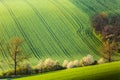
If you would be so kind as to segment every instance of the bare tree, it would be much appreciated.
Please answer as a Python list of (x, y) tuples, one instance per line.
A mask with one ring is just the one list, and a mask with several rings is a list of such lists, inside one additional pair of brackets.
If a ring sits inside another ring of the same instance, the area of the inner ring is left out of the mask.
[(102, 39), (104, 43), (103, 51), (106, 52), (108, 61), (111, 62), (112, 61), (112, 57), (111, 59), (113, 53), (118, 52), (120, 51), (118, 51), (119, 49), (120, 36), (119, 38), (120, 34), (119, 30), (120, 32), (120, 27), (106, 26), (105, 26), (102, 32)]
[(29, 58), (29, 56), (24, 54), (23, 56), (22, 51), (20, 48), (24, 41), (23, 39), (19, 38), (14, 38), (12, 39), (11, 39), (7, 46), (7, 49), (10, 55), (10, 56), (12, 59), (14, 63), (13, 62), (14, 68), (14, 74), (16, 77), (17, 74), (17, 70), (16, 72), (17, 68), (17, 67), (20, 61), (21, 62), (24, 60)]
[(118, 47), (116, 43), (114, 41), (112, 42), (107, 41), (106, 43), (105, 41), (103, 45), (105, 46), (102, 48), (102, 54), (104, 57), (105, 58), (110, 62), (112, 61), (112, 58), (113, 52), (114, 54), (117, 50), (117, 46)]

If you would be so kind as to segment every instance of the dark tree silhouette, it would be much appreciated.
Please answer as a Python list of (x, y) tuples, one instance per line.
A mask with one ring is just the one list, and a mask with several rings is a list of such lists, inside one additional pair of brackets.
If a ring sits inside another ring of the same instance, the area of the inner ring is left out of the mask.
[(99, 34), (97, 33), (101, 34), (101, 38), (104, 44), (104, 46), (102, 52), (105, 53), (106, 53), (107, 57), (105, 56), (108, 60), (109, 62), (112, 61), (111, 57), (113, 53), (118, 52), (120, 52), (120, 44), (119, 46), (120, 42), (120, 16), (115, 16), (117, 15), (113, 16), (109, 16), (105, 13), (101, 13), (99, 14), (94, 16), (92, 22), (93, 27), (96, 33)]
[(98, 34), (102, 32), (102, 30), (104, 27), (104, 26), (108, 24), (108, 15), (107, 14), (103, 12), (103, 13), (98, 14), (93, 17), (92, 20), (92, 25), (96, 33), (98, 33)]

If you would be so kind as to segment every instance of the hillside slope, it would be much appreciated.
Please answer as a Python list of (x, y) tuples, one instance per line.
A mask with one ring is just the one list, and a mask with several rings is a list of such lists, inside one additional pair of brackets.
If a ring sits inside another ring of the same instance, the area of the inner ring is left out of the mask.
[(119, 69), (120, 65), (119, 66), (120, 62), (114, 62), (112, 63), (103, 64), (99, 65), (91, 66), (80, 68), (70, 69), (64, 70), (53, 72), (48, 73), (40, 75), (40, 74), (38, 75), (26, 77), (15, 79), (16, 80), (32, 80), (30, 79), (39, 80), (120, 80), (120, 75), (119, 77), (120, 71), (120, 67)]
[[(0, 40), (4, 39), (5, 41), (9, 41), (10, 38), (15, 37), (20, 37), (24, 39), (25, 41), (24, 45), (22, 47), (25, 54), (29, 54), (32, 56), (29, 61), (32, 65), (35, 65), (38, 61), (40, 59), (44, 59), (49, 57), (54, 59), (61, 60), (61, 61), (65, 59), (79, 59), (84, 56), (88, 54), (89, 54), (93, 55), (97, 60), (100, 56), (98, 50), (101, 46), (102, 44), (92, 32), (90, 21), (91, 16), (95, 14), (97, 12), (106, 11), (111, 12), (115, 11), (119, 12), (119, 8), (118, 8), (120, 4), (119, 0), (102, 0), (101, 1), (97, 0), (0, 0)], [(0, 58), (3, 59), (7, 63), (3, 64), (6, 66), (0, 65), (2, 70), (11, 69), (11, 66), (9, 65), (9, 61), (11, 61), (10, 57), (8, 53), (5, 49), (5, 45), (2, 46), (3, 50), (1, 54), (0, 53)], [(104, 1), (106, 2), (100, 2)], [(113, 6), (108, 6), (111, 5)]]

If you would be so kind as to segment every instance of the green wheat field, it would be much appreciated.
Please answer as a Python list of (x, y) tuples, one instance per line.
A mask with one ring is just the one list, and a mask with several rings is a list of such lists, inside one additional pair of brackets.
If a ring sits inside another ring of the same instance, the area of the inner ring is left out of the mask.
[[(40, 59), (53, 58), (51, 59), (57, 60), (61, 62), (66, 59), (71, 60), (80, 59), (88, 54), (94, 55), (93, 56), (95, 60), (97, 60), (102, 57), (99, 52), (99, 48), (103, 47), (102, 42), (98, 36), (96, 36), (92, 29), (91, 20), (92, 16), (96, 14), (97, 13), (104, 12), (114, 14), (120, 14), (120, 0), (0, 0), (0, 39), (4, 41), (5, 42), (9, 41), (10, 38), (15, 37), (20, 37), (24, 39), (25, 41), (23, 45), (22, 46), (22, 50), (23, 50), (25, 54), (31, 55), (31, 56), (28, 61), (33, 66), (37, 64)], [(68, 77), (68, 79), (67, 80), (95, 80), (90, 77), (92, 74), (94, 79), (94, 77), (97, 72), (102, 75), (101, 73), (105, 72), (104, 74), (113, 72), (120, 73), (120, 69), (118, 70), (120, 62), (112, 62), (114, 63), (99, 65), (82, 68), (78, 68), (69, 70), (65, 70), (54, 72), (46, 73), (42, 75), (41, 74), (34, 77), (33, 76), (19, 79), (17, 80), (32, 80), (30, 79), (39, 80), (66, 80), (66, 78), (64, 77)], [(2, 48), (4, 48), (3, 49), (0, 55), (0, 59), (4, 60), (4, 64), (0, 65), (0, 72), (4, 71), (13, 69), (13, 68), (10, 64), (11, 61), (10, 54), (4, 49), (5, 43)], [(117, 56), (113, 57), (117, 60), (119, 61), (120, 57)], [(81, 79), (80, 78), (79, 76), (87, 76), (85, 77), (81, 77)], [(66, 74), (62, 76), (61, 75), (61, 74)], [(116, 64), (118, 65), (114, 66), (112, 66)], [(93, 70), (94, 74), (91, 70)], [(91, 73), (89, 77), (88, 75)], [(101, 75), (97, 75), (98, 77)], [(46, 77), (47, 75), (48, 79)], [(110, 68), (111, 70), (108, 69)], [(55, 76), (58, 75), (60, 76)]]

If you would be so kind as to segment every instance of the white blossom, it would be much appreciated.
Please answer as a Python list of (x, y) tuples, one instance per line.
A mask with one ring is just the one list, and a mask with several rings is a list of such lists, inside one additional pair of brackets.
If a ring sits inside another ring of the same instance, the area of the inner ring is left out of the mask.
[(79, 60), (74, 60), (73, 63), (73, 65), (77, 67), (80, 66)]
[(35, 67), (35, 68), (40, 69), (43, 67), (44, 67), (44, 63), (41, 59), (39, 62)]
[(63, 67), (67, 67), (67, 66), (69, 62), (68, 60), (64, 60), (62, 65)]
[(48, 67), (54, 66), (54, 62), (55, 63), (51, 58), (47, 58), (44, 62), (44, 64), (47, 68)]
[(92, 56), (88, 54), (87, 56), (83, 57), (83, 58), (80, 62), (82, 66), (92, 65), (90, 64), (94, 63), (94, 61), (93, 56)]
[(73, 61), (70, 61), (67, 65), (68, 70), (69, 68), (73, 68), (74, 66)]
[(98, 61), (98, 64), (101, 64), (105, 63), (105, 59), (104, 58), (100, 58)]

